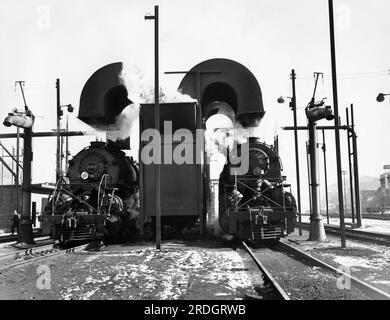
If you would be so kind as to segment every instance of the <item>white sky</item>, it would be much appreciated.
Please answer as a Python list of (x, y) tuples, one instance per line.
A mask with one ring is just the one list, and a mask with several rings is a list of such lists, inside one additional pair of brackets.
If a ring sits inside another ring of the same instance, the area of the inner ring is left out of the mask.
[[(23, 107), (19, 89), (15, 93), (14, 80), (25, 80), (28, 105), (37, 117), (34, 131), (47, 131), (55, 128), (55, 78), (61, 78), (61, 104), (72, 103), (76, 110), (70, 117), (70, 130), (89, 130), (88, 126), (76, 119), (80, 94), (84, 83), (95, 70), (108, 63), (122, 61), (153, 75), (153, 22), (143, 20), (146, 13), (153, 13), (154, 4), (160, 5), (160, 72), (171, 70), (187, 70), (203, 60), (219, 57), (233, 59), (245, 65), (254, 73), (262, 89), (266, 114), (262, 123), (261, 138), (271, 144), (275, 132), (280, 133), (280, 150), (286, 174), (295, 187), (295, 169), (292, 133), (278, 130), (280, 126), (292, 125), (292, 114), (287, 104), (279, 105), (275, 100), (281, 95), (289, 96), (291, 92), (289, 73), (294, 67), (298, 75), (297, 86), (299, 124), (305, 125), (304, 107), (310, 99), (313, 88), (312, 72), (317, 71), (325, 72), (324, 82), (319, 85), (317, 98), (328, 97), (328, 104), (332, 104), (330, 73), (331, 68), (327, 0), (199, 0), (195, 1), (171, 0), (160, 1), (120, 0), (112, 1), (92, 0), (50, 1), (38, 0), (1, 0), (0, 5), (0, 42), (2, 46), (0, 53), (0, 120), (15, 106)], [(360, 175), (380, 176), (384, 164), (390, 163), (390, 152), (387, 146), (388, 129), (387, 124), (390, 117), (389, 99), (379, 104), (375, 99), (379, 92), (390, 92), (390, 77), (386, 72), (390, 67), (390, 47), (388, 43), (390, 2), (386, 0), (334, 0), (336, 25), (336, 43), (339, 80), (339, 107), (343, 123), (345, 118), (344, 106), (355, 103), (355, 121), (357, 125)], [(55, 139), (34, 139), (33, 182), (53, 181), (55, 174)], [(304, 152), (306, 133), (300, 134), (302, 184), (306, 185), (306, 158)], [(182, 76), (161, 75), (162, 88), (177, 88)], [(70, 138), (70, 149), (73, 155), (92, 139), (91, 138)], [(328, 146), (329, 181), (333, 183), (336, 179), (333, 148)], [(15, 128), (7, 128), (1, 125), (0, 132), (14, 132)], [(333, 144), (334, 136), (328, 136), (328, 142)], [(345, 75), (362, 74), (352, 78)], [(343, 166), (347, 169), (346, 159)]]

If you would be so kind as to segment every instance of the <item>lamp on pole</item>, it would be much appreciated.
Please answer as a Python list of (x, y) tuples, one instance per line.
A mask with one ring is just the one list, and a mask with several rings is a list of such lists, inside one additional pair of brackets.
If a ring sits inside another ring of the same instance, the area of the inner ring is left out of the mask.
[(378, 103), (379, 102), (383, 102), (385, 100), (385, 96), (389, 96), (390, 94), (379, 93), (376, 99)]
[(60, 133), (61, 131), (61, 118), (63, 114), (62, 108), (66, 107), (68, 112), (72, 113), (74, 109), (71, 104), (63, 105), (61, 105), (60, 100), (60, 79), (56, 79), (56, 87), (57, 109), (57, 118), (56, 116), (57, 122), (56, 126), (57, 140), (56, 161), (56, 182), (58, 182), (62, 175), (62, 153), (61, 148), (62, 150), (61, 144), (62, 146)]
[[(295, 82), (296, 78), (296, 74), (293, 68), (291, 73), (292, 89), (292, 98), (288, 97), (290, 100), (290, 108), (293, 112), (294, 130), (295, 157), (296, 170), (297, 192), (298, 217), (299, 221), (299, 235), (302, 236), (302, 229), (301, 222), (302, 224), (301, 207), (301, 200), (300, 179), (300, 175), (299, 156), (298, 139), (297, 124), (296, 91)], [(277, 99), (278, 103), (285, 103), (284, 97), (281, 97)]]

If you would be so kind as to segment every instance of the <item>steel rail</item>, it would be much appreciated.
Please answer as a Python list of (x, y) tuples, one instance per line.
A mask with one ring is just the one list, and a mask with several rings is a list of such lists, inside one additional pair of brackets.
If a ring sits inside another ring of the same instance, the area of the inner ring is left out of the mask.
[(15, 260), (25, 256), (28, 256), (38, 254), (42, 254), (56, 250), (60, 250), (60, 248), (56, 247), (55, 244), (50, 244), (48, 245), (39, 245), (34, 247), (28, 248), (20, 248), (20, 250), (8, 253), (2, 254), (0, 254), (0, 260), (11, 259)]
[[(379, 244), (390, 245), (390, 234), (370, 232), (358, 230), (350, 229), (345, 228), (345, 232), (346, 236), (352, 239), (365, 241), (369, 242), (373, 242)], [(329, 225), (325, 225), (325, 231), (330, 232), (328, 233), (338, 234), (340, 233), (339, 228), (340, 227)], [(302, 223), (302, 227), (306, 228), (310, 228), (310, 223)]]
[(363, 281), (358, 279), (353, 276), (342, 271), (332, 266), (321, 260), (316, 258), (309, 254), (283, 241), (278, 242), (288, 250), (293, 252), (298, 255), (314, 263), (339, 275), (342, 275), (350, 279), (351, 283), (353, 284), (361, 290), (365, 292), (368, 292), (370, 296), (377, 300), (390, 300), (390, 294), (387, 293)]
[(282, 300), (290, 300), (290, 298), (287, 294), (281, 287), (275, 279), (262, 263), (257, 258), (254, 254), (254, 253), (248, 246), (245, 242), (241, 242), (246, 250), (250, 255), (262, 273), (263, 273), (264, 277), (268, 279), (271, 285), (278, 294)]
[(72, 253), (80, 251), (84, 249), (89, 245), (92, 243), (88, 243), (86, 244), (85, 244), (73, 247), (67, 249), (59, 250), (55, 252), (41, 256), (39, 256), (35, 258), (27, 260), (19, 261), (15, 263), (3, 266), (0, 266), (0, 273), (11, 268), (35, 262), (39, 260), (48, 258), (54, 256), (63, 254)]

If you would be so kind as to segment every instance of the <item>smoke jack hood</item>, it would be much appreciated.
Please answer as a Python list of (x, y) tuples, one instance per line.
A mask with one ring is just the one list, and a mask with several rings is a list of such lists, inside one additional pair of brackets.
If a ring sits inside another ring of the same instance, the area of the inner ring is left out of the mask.
[[(203, 115), (207, 113), (206, 107), (215, 101), (223, 101), (229, 104), (235, 113), (236, 120), (241, 123), (244, 127), (256, 127), (265, 114), (260, 86), (252, 73), (243, 65), (235, 61), (227, 59), (217, 58), (204, 61), (193, 67), (183, 78), (179, 86), (181, 92), (199, 100), (202, 107)], [(195, 75), (200, 74), (200, 78), (198, 82), (200, 85), (199, 91), (200, 97), (198, 97), (197, 90), (197, 80)]]
[(92, 126), (97, 126), (113, 124), (116, 118), (123, 110), (125, 108), (132, 103), (127, 96), (128, 92), (125, 86), (121, 81), (120, 77), (123, 66), (122, 62), (115, 62), (107, 65), (97, 70), (87, 81), (84, 86), (81, 94), (78, 118), (84, 122)]

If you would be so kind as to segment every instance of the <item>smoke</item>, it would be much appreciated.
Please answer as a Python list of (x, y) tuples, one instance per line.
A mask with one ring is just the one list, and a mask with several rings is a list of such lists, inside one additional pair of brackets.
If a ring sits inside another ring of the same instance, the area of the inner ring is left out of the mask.
[[(128, 64), (124, 64), (120, 77), (120, 80), (126, 88), (128, 93), (128, 97), (133, 103), (125, 108), (116, 118), (114, 124), (107, 126), (102, 126), (99, 129), (106, 131), (110, 131), (110, 140), (124, 139), (130, 136), (130, 146), (134, 153), (135, 158), (138, 154), (139, 128), (139, 119), (140, 105), (144, 103), (154, 103), (154, 79), (148, 76), (146, 72), (141, 70), (135, 66)], [(159, 100), (161, 103), (174, 102), (195, 102), (196, 100), (187, 95), (177, 91), (169, 89), (162, 89), (160, 86), (159, 94)]]
[(235, 143), (242, 144), (247, 142), (250, 137), (260, 137), (260, 126), (256, 127), (243, 127), (238, 121), (232, 122), (227, 116), (222, 113), (217, 114), (212, 116), (207, 120), (206, 125), (205, 139), (206, 151), (210, 157), (211, 157), (217, 153), (221, 153), (226, 154), (227, 151), (233, 149)]
[(260, 138), (260, 124), (256, 127), (244, 127), (240, 122), (236, 121), (233, 122), (229, 113), (223, 108), (219, 108), (218, 113), (213, 115), (206, 120), (205, 143), (205, 148), (210, 166), (210, 177), (213, 179), (218, 179), (220, 174), (222, 171), (227, 159), (227, 154), (238, 144), (246, 143), (250, 137), (255, 137)]
[(107, 126), (105, 130), (113, 132), (116, 138), (124, 139), (130, 136), (130, 133), (132, 128), (139, 116), (139, 112), (140, 106), (134, 103), (125, 108), (116, 118), (114, 124)]
[[(155, 101), (154, 77), (150, 77), (146, 71), (141, 71), (138, 67), (128, 64), (124, 64), (120, 78), (121, 82), (126, 86), (128, 92), (128, 96), (130, 100), (139, 105), (143, 103), (154, 103)], [(196, 100), (191, 97), (176, 90), (171, 89), (167, 87), (165, 88), (159, 87), (159, 102), (163, 103), (174, 102), (195, 102)]]

